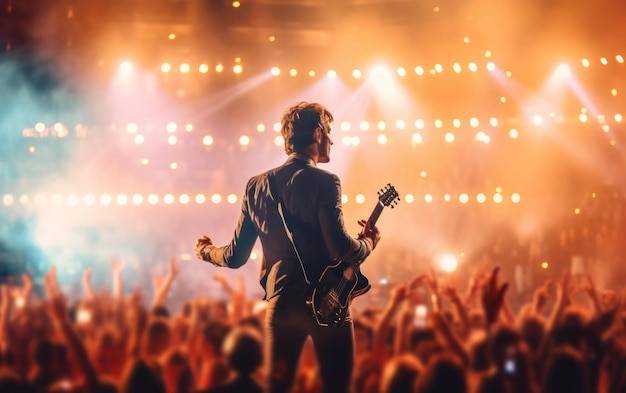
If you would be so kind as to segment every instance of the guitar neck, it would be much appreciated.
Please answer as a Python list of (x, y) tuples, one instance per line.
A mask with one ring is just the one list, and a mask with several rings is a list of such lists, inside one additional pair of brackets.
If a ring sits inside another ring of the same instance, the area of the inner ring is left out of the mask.
[(368, 220), (370, 226), (374, 226), (379, 218), (383, 210), (384, 206), (380, 201), (378, 201), (370, 216)]

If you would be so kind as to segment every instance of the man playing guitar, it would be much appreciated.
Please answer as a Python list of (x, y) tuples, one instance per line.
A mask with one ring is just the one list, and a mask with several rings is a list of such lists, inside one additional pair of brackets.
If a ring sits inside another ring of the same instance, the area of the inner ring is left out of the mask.
[(357, 239), (348, 234), (343, 221), (341, 184), (337, 175), (318, 168), (317, 163), (329, 163), (330, 157), (332, 114), (321, 104), (302, 102), (290, 108), (283, 115), (281, 123), (285, 149), (288, 157), (284, 164), (251, 178), (248, 182), (242, 205), (242, 212), (233, 238), (228, 245), (216, 247), (208, 236), (203, 236), (196, 240), (195, 251), (198, 258), (218, 266), (236, 268), (246, 263), (258, 236), (261, 242), (264, 257), (261, 283), (265, 291), (265, 298), (268, 302), (265, 325), (267, 381), (266, 392), (287, 392), (292, 386), (303, 346), (308, 337), (312, 338), (318, 361), (324, 392), (349, 392), (354, 360), (354, 341), (352, 320), (348, 311), (339, 323), (322, 326), (313, 316), (311, 309), (310, 289), (330, 265), (338, 261), (355, 265), (365, 260), (380, 240), (379, 230), (367, 220), (358, 221), (363, 229)]

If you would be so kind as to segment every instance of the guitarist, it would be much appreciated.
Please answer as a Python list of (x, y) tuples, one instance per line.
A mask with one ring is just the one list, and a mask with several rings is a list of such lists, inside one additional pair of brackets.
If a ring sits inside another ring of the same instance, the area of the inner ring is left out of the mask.
[[(319, 103), (301, 102), (286, 110), (281, 120), (281, 130), (288, 159), (280, 166), (253, 177), (248, 181), (242, 205), (242, 212), (232, 240), (228, 245), (216, 247), (208, 236), (202, 236), (195, 242), (195, 252), (198, 258), (218, 266), (237, 268), (246, 263), (258, 237), (261, 243), (264, 255), (261, 282), (268, 302), (265, 324), (267, 381), (266, 392), (287, 392), (293, 384), (301, 352), (308, 337), (312, 338), (318, 361), (324, 392), (349, 392), (354, 360), (354, 341), (353, 324), (349, 314), (342, 323), (326, 327), (318, 325), (306, 300), (311, 288), (327, 266), (338, 260), (354, 264), (363, 261), (376, 246), (380, 238), (379, 230), (363, 219), (358, 222), (363, 228), (358, 238), (351, 237), (346, 230), (342, 214), (341, 185), (337, 175), (316, 167), (318, 163), (328, 163), (330, 159), (332, 113)], [(290, 241), (287, 230), (294, 235)]]

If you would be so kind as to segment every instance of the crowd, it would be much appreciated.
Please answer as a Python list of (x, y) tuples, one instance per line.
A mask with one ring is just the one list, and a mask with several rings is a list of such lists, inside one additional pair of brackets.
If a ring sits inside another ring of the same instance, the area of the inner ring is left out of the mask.
[[(353, 309), (357, 361), (353, 377), (354, 393), (421, 392), (498, 392), (527, 393), (626, 392), (626, 362), (624, 294), (616, 289), (596, 288), (590, 275), (574, 275), (567, 271), (537, 287), (528, 302), (514, 309), (506, 298), (511, 286), (502, 280), (499, 267), (478, 268), (462, 286), (429, 270), (393, 287), (385, 307), (374, 307), (362, 303)], [(0, 309), (0, 392), (125, 392), (189, 393), (194, 392), (262, 392), (264, 377), (263, 344), (263, 300), (247, 298), (243, 280), (232, 282), (220, 274), (214, 276), (228, 295), (228, 300), (198, 296), (188, 301), (178, 310), (170, 310), (166, 305), (167, 293), (180, 270), (179, 261), (173, 257), (166, 276), (154, 275), (154, 294), (150, 300), (139, 290), (124, 289), (122, 279), (123, 263), (117, 260), (112, 263), (113, 288), (109, 291), (93, 290), (89, 268), (83, 274), (83, 298), (71, 305), (59, 285), (55, 268), (51, 267), (44, 278), (45, 296), (34, 296), (31, 278), (24, 274), (18, 284), (2, 286)], [(313, 348), (308, 344), (301, 358), (293, 393), (321, 392)]]

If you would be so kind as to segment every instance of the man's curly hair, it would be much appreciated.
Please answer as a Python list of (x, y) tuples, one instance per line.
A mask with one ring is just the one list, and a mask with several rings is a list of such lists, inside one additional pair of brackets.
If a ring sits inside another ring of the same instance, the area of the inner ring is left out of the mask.
[(333, 121), (333, 117), (329, 110), (321, 104), (317, 103), (300, 102), (286, 110), (281, 119), (281, 133), (284, 139), (284, 146), (286, 154), (291, 154), (295, 152), (300, 153), (304, 151), (305, 147), (314, 142), (313, 135), (317, 127), (321, 127), (326, 130), (330, 130), (330, 125)]

